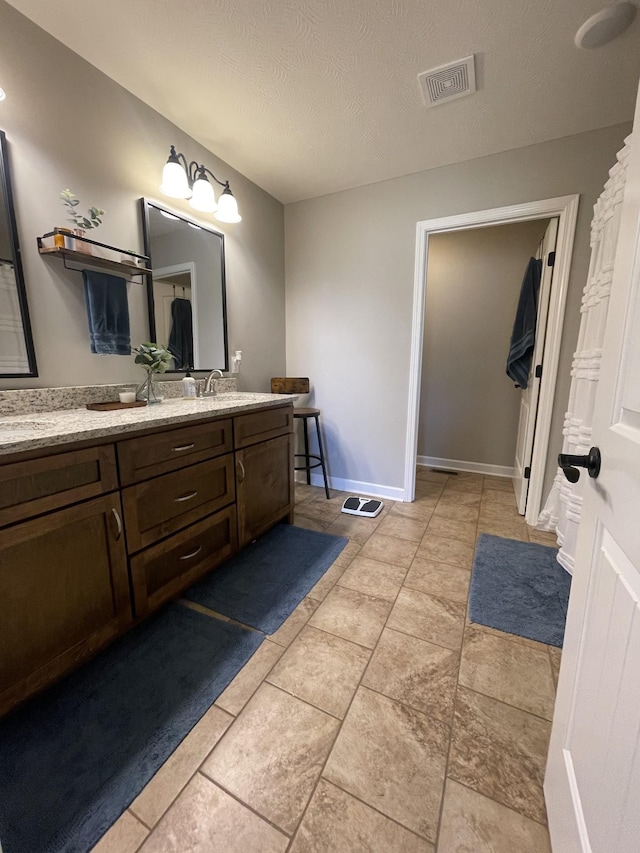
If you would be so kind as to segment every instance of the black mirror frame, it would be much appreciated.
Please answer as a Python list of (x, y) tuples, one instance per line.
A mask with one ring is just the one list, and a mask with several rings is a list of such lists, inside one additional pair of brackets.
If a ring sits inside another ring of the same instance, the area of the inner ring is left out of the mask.
[[(193, 372), (203, 372), (207, 373), (217, 368), (225, 372), (229, 371), (228, 331), (227, 322), (226, 283), (225, 237), (223, 233), (194, 222), (202, 230), (221, 238), (221, 271), (222, 309), (224, 352), (225, 359), (224, 366), (205, 368), (194, 368)], [(149, 207), (152, 206), (158, 210), (162, 210), (188, 224), (190, 220), (154, 201), (150, 201), (143, 197), (140, 200), (143, 235), (144, 254), (150, 258), (150, 265), (153, 270), (153, 258), (151, 252)], [(155, 311), (153, 287), (153, 275), (152, 271), (146, 274), (146, 286), (150, 341), (155, 341), (156, 331)], [(183, 374), (185, 370), (167, 370), (166, 374)]]
[(4, 199), (7, 223), (12, 250), (12, 258), (26, 350), (27, 352), (29, 372), (0, 373), (0, 378), (20, 378), (37, 377), (38, 373), (24, 278), (13, 197), (13, 192), (8, 157), (8, 149), (5, 131), (0, 130), (0, 179), (1, 185), (4, 189)]

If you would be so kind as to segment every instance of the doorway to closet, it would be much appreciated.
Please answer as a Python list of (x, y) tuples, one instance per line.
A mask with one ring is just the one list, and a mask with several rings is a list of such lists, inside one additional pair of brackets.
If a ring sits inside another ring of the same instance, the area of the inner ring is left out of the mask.
[[(536, 524), (541, 506), (568, 282), (579, 196), (568, 196), (417, 223), (416, 260), (405, 466), (405, 500), (414, 500), (417, 461), (436, 467), (514, 476), (518, 458), (526, 484), (520, 490), (526, 502), (525, 517), (530, 526)], [(483, 242), (483, 235), (512, 224), (523, 224), (528, 234), (516, 267), (515, 282), (510, 285), (511, 305), (503, 297), (491, 306), (482, 301), (482, 288), (473, 289), (468, 283), (458, 293), (446, 289), (440, 297), (458, 324), (446, 320), (436, 326), (436, 343), (446, 354), (444, 372), (435, 373), (440, 393), (429, 390), (429, 368), (425, 368), (426, 389), (423, 385), (423, 367), (433, 345), (424, 328), (434, 319), (429, 313), (429, 264), (438, 266), (436, 238), (463, 236)], [(533, 375), (528, 397), (524, 399), (504, 372), (521, 279), (530, 256), (534, 254), (550, 220), (557, 221), (557, 241), (552, 278), (547, 282), (546, 327), (537, 340), (543, 347), (544, 381)], [(475, 351), (462, 360), (455, 348), (465, 334), (475, 339)], [(479, 365), (490, 361), (493, 391), (486, 384), (486, 375), (474, 381)], [(487, 325), (496, 314), (502, 317), (501, 343), (495, 340), (499, 334)], [(431, 414), (440, 424), (420, 423), (424, 405), (429, 413), (429, 396), (433, 405)], [(485, 452), (493, 461), (476, 463), (481, 467), (464, 465)], [(442, 442), (434, 447), (422, 442), (430, 432)], [(459, 417), (459, 406), (464, 406), (473, 398), (475, 406)], [(461, 362), (462, 370), (454, 379), (450, 365)], [(530, 465), (523, 464), (529, 443)], [(504, 323), (508, 330), (504, 341)], [(452, 378), (447, 384), (445, 374)]]

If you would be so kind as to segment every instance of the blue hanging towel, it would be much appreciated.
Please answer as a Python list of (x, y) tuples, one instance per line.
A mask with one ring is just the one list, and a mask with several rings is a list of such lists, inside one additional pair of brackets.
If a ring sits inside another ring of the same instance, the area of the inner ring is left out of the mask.
[(542, 260), (531, 257), (529, 261), (522, 284), (511, 338), (506, 370), (507, 375), (513, 380), (516, 386), (523, 389), (527, 389), (535, 340), (538, 298), (541, 280)]
[(91, 353), (102, 354), (131, 355), (130, 335), (130, 325), (127, 292), (127, 284), (124, 278), (90, 270), (82, 270), (91, 347)]

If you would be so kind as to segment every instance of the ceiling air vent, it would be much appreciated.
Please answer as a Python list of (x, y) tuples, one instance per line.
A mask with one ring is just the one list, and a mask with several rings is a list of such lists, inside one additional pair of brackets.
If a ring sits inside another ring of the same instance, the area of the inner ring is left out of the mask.
[(467, 57), (422, 73), (418, 77), (425, 105), (430, 107), (476, 92), (474, 56), (472, 55)]

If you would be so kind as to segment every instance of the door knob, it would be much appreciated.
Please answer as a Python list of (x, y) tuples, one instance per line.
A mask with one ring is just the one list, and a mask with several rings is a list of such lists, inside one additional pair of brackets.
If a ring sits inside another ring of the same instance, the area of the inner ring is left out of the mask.
[(601, 464), (601, 455), (598, 447), (592, 447), (587, 455), (558, 454), (558, 463), (568, 481), (573, 483), (578, 482), (580, 475), (579, 467), (586, 468), (591, 478), (597, 478), (600, 472)]

